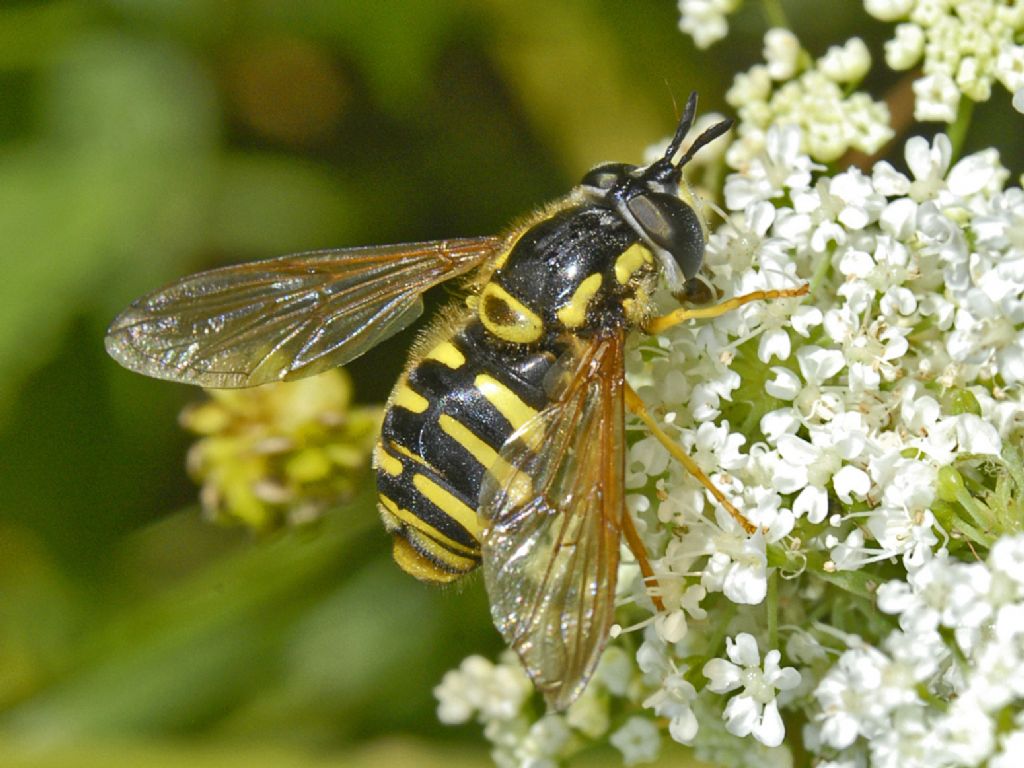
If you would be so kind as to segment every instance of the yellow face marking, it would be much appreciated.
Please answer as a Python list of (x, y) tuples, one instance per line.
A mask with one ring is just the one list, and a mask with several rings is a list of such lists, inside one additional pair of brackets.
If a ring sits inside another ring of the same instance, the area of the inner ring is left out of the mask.
[(461, 445), (482, 464), (493, 477), (503, 486), (508, 486), (507, 491), (517, 507), (526, 503), (532, 495), (532, 480), (527, 474), (517, 471), (490, 446), (458, 421), (446, 414), (442, 414), (438, 423), (442, 430)]
[(444, 341), (433, 348), (425, 357), (425, 359), (435, 360), (452, 369), (457, 369), (465, 364), (466, 359), (462, 352), (449, 341)]
[(543, 322), (539, 316), (494, 282), (490, 282), (484, 288), (480, 297), (479, 312), (480, 318), (487, 330), (502, 340), (515, 343), (533, 343), (541, 337), (543, 330)]
[[(479, 374), (474, 381), (474, 385), (480, 392), (510, 424), (514, 432), (519, 430), (523, 425), (536, 415), (537, 411), (521, 400), (513, 391), (496, 379), (486, 374)], [(521, 436), (534, 451), (539, 449), (540, 434), (535, 431), (528, 431)]]
[(374, 454), (375, 460), (375, 466), (390, 475), (396, 477), (401, 475), (403, 471), (403, 465), (401, 461), (390, 454), (386, 451), (381, 443), (377, 443)]
[(636, 272), (645, 266), (653, 265), (653, 257), (649, 249), (639, 243), (635, 243), (620, 255), (616, 260), (614, 267), (617, 282), (623, 285), (627, 284)]
[(589, 304), (600, 288), (603, 276), (599, 273), (594, 273), (580, 283), (573, 295), (565, 305), (556, 311), (556, 315), (560, 322), (568, 329), (578, 328), (585, 323), (587, 311)]
[(428, 400), (412, 389), (407, 382), (403, 381), (397, 385), (392, 398), (392, 405), (404, 408), (414, 413), (422, 413), (426, 411), (429, 406)]
[[(405, 524), (420, 533), (422, 537), (427, 537), (453, 550), (470, 555), (475, 554), (473, 549), (452, 539), (436, 529), (410, 511), (400, 507), (390, 498), (382, 494), (378, 494), (378, 499), (383, 513), (388, 513), (392, 519)], [(396, 524), (388, 525), (388, 521), (385, 517), (385, 527), (393, 531), (400, 526)]]
[(424, 475), (416, 473), (413, 478), (413, 486), (432, 503), (465, 528), (475, 539), (479, 539), (481, 530), (476, 511), (465, 504), (455, 496), (432, 480)]

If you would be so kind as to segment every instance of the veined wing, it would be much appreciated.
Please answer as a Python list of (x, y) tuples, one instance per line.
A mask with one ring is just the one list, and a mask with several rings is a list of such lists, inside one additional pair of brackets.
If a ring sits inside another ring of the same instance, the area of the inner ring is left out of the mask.
[[(608, 638), (614, 615), (614, 600), (624, 502), (623, 389), (623, 339), (621, 334), (592, 342), (577, 353), (574, 374), (559, 399), (531, 419), (506, 443), (500, 454), (504, 471), (492, 468), (481, 495), (480, 514), (486, 522), (482, 542), (483, 569), (494, 622), (510, 647), (515, 649), (532, 679), (552, 707), (561, 711), (578, 697), (595, 669)], [(544, 446), (536, 453), (528, 446)]]
[(473, 269), (493, 254), (501, 240), (487, 237), (398, 245), (309, 252), (215, 269), (187, 277), (137, 300), (114, 320), (107, 333), (106, 347), (110, 355), (126, 368), (149, 376), (208, 387), (242, 387), (308, 376), (346, 363), (410, 324), (422, 313), (421, 294), (434, 285)]

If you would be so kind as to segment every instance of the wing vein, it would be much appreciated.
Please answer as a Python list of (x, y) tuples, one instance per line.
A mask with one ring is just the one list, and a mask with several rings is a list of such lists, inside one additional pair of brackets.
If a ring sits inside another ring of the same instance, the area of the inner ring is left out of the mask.
[(316, 373), (347, 362), (408, 325), (423, 309), (419, 296), (433, 285), (471, 270), (491, 257), (501, 241), (493, 237), (306, 253), (213, 270), (180, 280), (133, 303), (109, 328), (106, 341), (108, 352), (124, 366), (147, 375), (211, 387), (249, 386)]
[[(563, 709), (577, 697), (596, 667), (614, 617), (614, 596), (622, 506), (622, 334), (587, 341), (567, 353), (572, 379), (561, 396), (519, 429), (504, 445), (498, 456), (516, 471), (510, 476), (486, 484), (480, 499), (480, 514), (487, 522), (483, 534), (483, 567), (495, 624), (520, 657), (528, 673), (553, 707)], [(525, 503), (516, 495), (519, 471), (533, 478), (533, 497)], [(538, 454), (525, 446), (544, 445)]]

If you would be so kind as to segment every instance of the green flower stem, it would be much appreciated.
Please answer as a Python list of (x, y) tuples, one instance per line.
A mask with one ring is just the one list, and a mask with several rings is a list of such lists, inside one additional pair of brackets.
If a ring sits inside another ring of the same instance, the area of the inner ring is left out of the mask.
[(914, 688), (920, 700), (929, 706), (944, 711), (948, 708), (948, 702), (935, 694), (928, 689), (928, 686), (923, 683), (919, 683)]
[(1000, 530), (998, 518), (988, 506), (982, 502), (969, 490), (964, 476), (953, 466), (947, 466), (939, 470), (937, 491), (939, 498), (933, 506), (933, 513), (944, 526), (958, 531), (975, 543), (988, 548), (994, 540), (994, 533)]
[(773, 570), (768, 574), (767, 587), (766, 606), (768, 638), (768, 646), (771, 648), (778, 648), (778, 582), (779, 576), (777, 570)]
[(960, 534), (960, 541), (965, 540), (985, 547), (989, 546), (983, 534), (962, 518), (959, 513), (959, 506), (953, 502), (944, 501), (940, 499), (933, 503), (931, 510), (939, 525), (947, 531), (954, 531)]
[(968, 670), (972, 663), (958, 643), (954, 631), (948, 627), (942, 627), (939, 632), (946, 646), (950, 651), (953, 658), (957, 666), (963, 671)]
[(969, 98), (963, 97), (960, 102), (957, 117), (954, 123), (951, 124), (947, 133), (952, 146), (952, 162), (954, 162), (960, 157), (962, 148), (970, 126), (974, 108), (974, 102)]
[(766, 19), (770, 27), (776, 27), (789, 29), (790, 25), (780, 0), (762, 0), (761, 5)]
[(831, 259), (828, 255), (824, 255), (819, 260), (816, 266), (815, 271), (810, 280), (810, 285), (809, 294), (813, 295), (821, 286), (829, 275), (831, 264)]

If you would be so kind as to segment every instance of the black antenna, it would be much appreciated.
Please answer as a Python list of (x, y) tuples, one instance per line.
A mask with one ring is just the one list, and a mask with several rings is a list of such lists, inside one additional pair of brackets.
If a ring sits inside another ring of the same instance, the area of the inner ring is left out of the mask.
[(729, 130), (733, 124), (732, 119), (726, 119), (710, 127), (699, 136), (692, 144), (687, 151), (680, 159), (676, 165), (677, 168), (681, 168), (703, 147)]
[(695, 91), (689, 95), (684, 112), (676, 132), (664, 155), (664, 159), (670, 164), (673, 156), (679, 149), (686, 135), (692, 126), (696, 112), (698, 96), (697, 92)]

